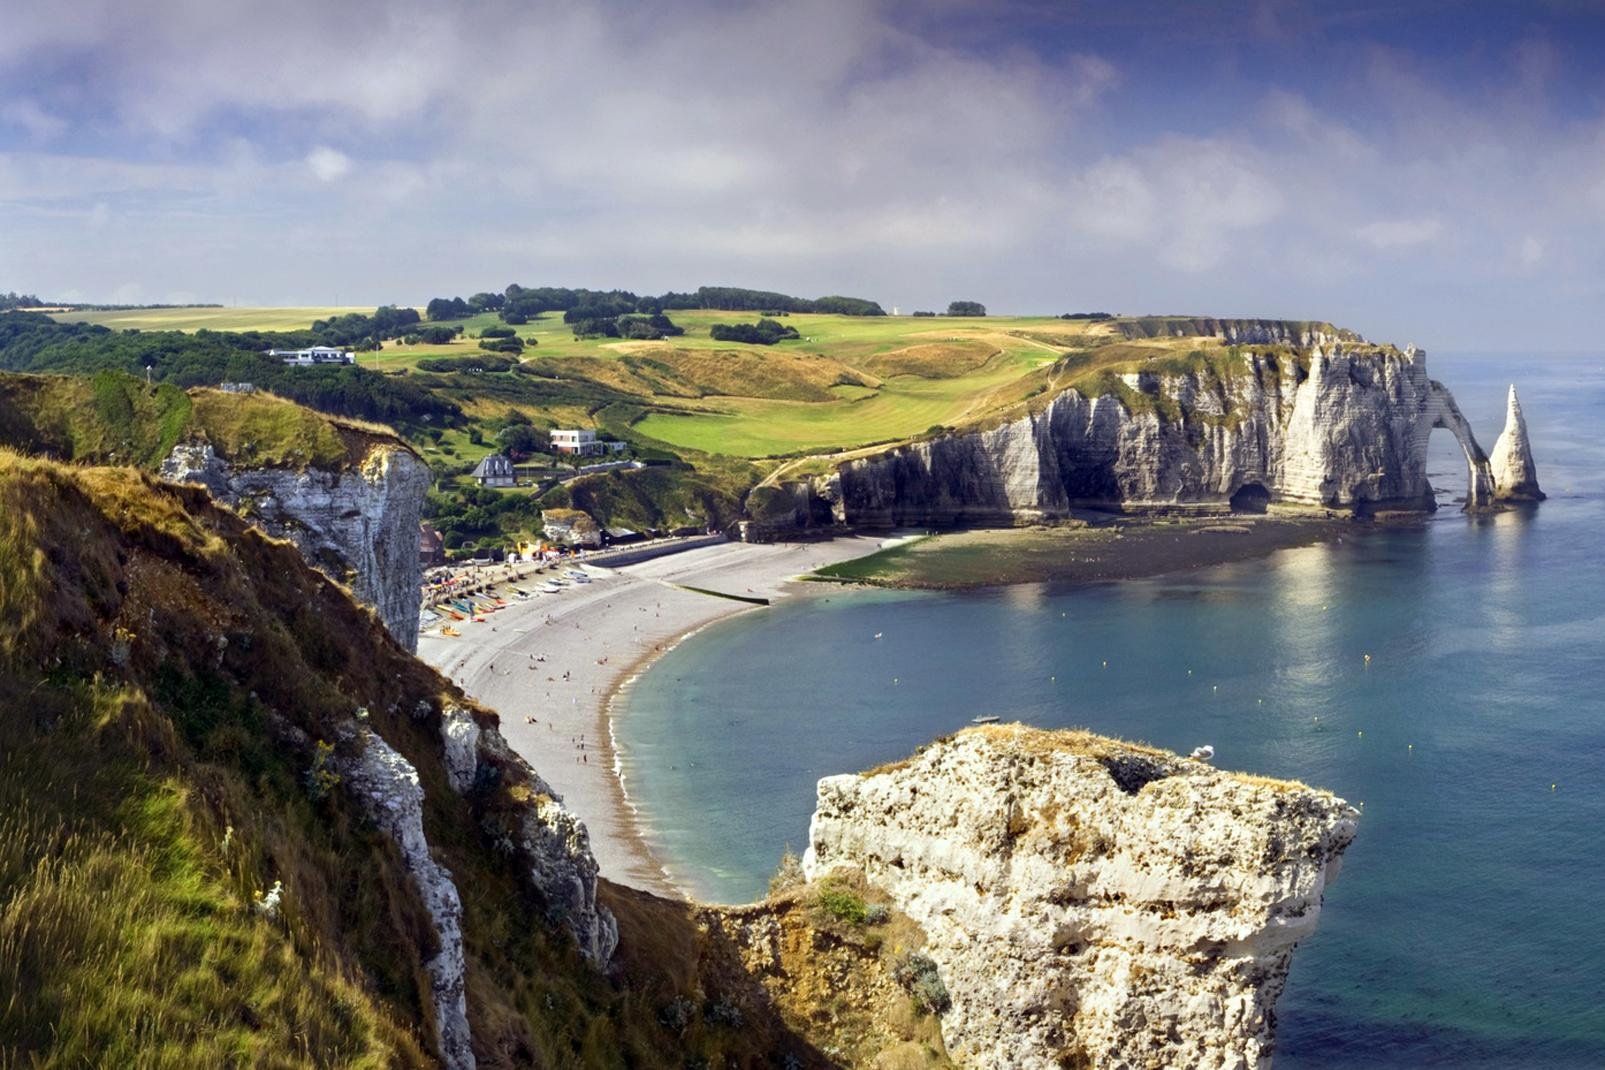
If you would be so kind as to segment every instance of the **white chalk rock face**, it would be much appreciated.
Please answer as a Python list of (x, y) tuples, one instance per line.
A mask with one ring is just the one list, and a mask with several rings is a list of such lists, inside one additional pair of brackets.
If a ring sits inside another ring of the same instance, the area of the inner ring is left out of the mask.
[(1539, 486), (1525, 420), (1515, 386), (1511, 384), (1508, 394), (1506, 423), (1494, 446), (1490, 459), (1497, 499), (1510, 501), (1540, 501), (1546, 497)]
[[(814, 526), (824, 521), (871, 526), (1004, 524), (1063, 516), (1076, 508), (1114, 508), (1144, 511), (1215, 511), (1274, 503), (1295, 508), (1350, 511), (1436, 508), (1426, 469), (1428, 438), (1436, 427), (1451, 431), (1466, 461), (1466, 506), (1477, 510), (1495, 503), (1495, 481), (1489, 462), (1449, 391), (1428, 376), (1424, 351), (1364, 343), (1351, 335), (1257, 321), (1200, 321), (1187, 327), (1217, 330), (1216, 338), (1242, 347), (1189, 370), (1136, 370), (1117, 375), (1097, 397), (1068, 388), (1029, 413), (990, 429), (950, 433), (840, 463), (830, 473), (807, 482), (803, 499), (776, 495), (777, 526)], [(1519, 466), (1511, 468), (1512, 486), (1536, 486), (1536, 478)]]
[[(544, 896), (553, 920), (566, 926), (575, 938), (582, 953), (598, 968), (606, 967), (619, 943), (616, 917), (597, 900), (599, 868), (591, 848), (587, 826), (562, 802), (562, 797), (512, 750), (498, 729), (479, 729), (477, 747), (501, 765), (514, 765), (521, 770), (534, 797), (520, 819), (515, 847), (526, 863), (531, 883)], [(459, 774), (452, 772), (454, 784)]]
[(362, 750), (357, 758), (343, 762), (340, 771), (344, 785), (361, 804), (372, 821), (394, 840), (435, 927), (440, 951), (424, 965), (431, 981), (441, 1061), (450, 1070), (472, 1070), (476, 1066), (467, 1014), (461, 901), (450, 872), (433, 860), (423, 826), (424, 793), (416, 769), (375, 732), (364, 729), (355, 733)]
[(474, 785), (478, 769), (479, 747), (482, 730), (470, 713), (462, 707), (455, 704), (448, 704), (442, 713), (441, 730), (444, 763), (451, 787), (459, 795), (466, 794)]
[(1081, 733), (1053, 733), (1016, 726), (988, 726), (930, 745), (907, 763), (867, 775), (822, 779), (803, 867), (811, 880), (841, 866), (858, 868), (926, 931), (929, 952), (953, 999), (942, 1024), (946, 1044), (963, 1065), (988, 1068), (1046, 1068), (1059, 1066), (1244, 1068), (1268, 1066), (1274, 1040), (1273, 1005), (1284, 987), (1294, 945), (1314, 930), (1325, 890), (1355, 832), (1358, 813), (1342, 800), (1317, 790), (1217, 771), (1201, 762)]
[(210, 444), (177, 445), (159, 469), (164, 480), (204, 484), (215, 499), (235, 509), (269, 534), (292, 541), (312, 565), (350, 588), (357, 600), (374, 608), (393, 637), (406, 649), (416, 651), (421, 577), (418, 549), (419, 522), (431, 476), (427, 465), (415, 454), (401, 445), (375, 444), (360, 464), (342, 469), (257, 467), (236, 466), (216, 454)]

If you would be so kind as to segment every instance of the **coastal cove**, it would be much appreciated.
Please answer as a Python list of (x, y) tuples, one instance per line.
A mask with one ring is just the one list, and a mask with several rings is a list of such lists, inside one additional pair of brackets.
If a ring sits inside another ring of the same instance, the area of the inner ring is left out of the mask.
[(1079, 726), (1184, 752), (1210, 742), (1222, 767), (1302, 779), (1363, 805), (1364, 817), (1316, 936), (1301, 949), (1279, 1012), (1278, 1066), (1595, 1065), (1605, 1062), (1605, 1015), (1595, 999), (1605, 940), (1585, 900), (1605, 879), (1595, 844), (1605, 809), (1605, 706), (1596, 691), (1605, 590), (1594, 552), (1604, 517), (1605, 369), (1597, 358), (1435, 358), (1437, 373), (1453, 386), (1485, 443), (1499, 429), (1505, 383), (1519, 381), (1550, 500), (1536, 509), (1467, 519), (1451, 501), (1465, 486), (1449, 434), (1434, 436), (1431, 471), (1444, 507), (1418, 529), (1374, 531), (1185, 574), (1089, 587), (1036, 584), (958, 593), (834, 589), (715, 624), (666, 653), (616, 705), (615, 733), (646, 838), (682, 888), (715, 901), (756, 898), (785, 846), (804, 848), (817, 778), (890, 761), (984, 713), (1045, 727)]

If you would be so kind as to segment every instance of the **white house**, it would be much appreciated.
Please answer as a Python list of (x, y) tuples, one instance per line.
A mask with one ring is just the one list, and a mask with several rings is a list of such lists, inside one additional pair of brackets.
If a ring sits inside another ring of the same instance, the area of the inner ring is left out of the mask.
[(598, 440), (594, 430), (580, 429), (555, 429), (550, 432), (550, 444), (554, 452), (564, 454), (597, 455), (609, 452), (619, 452), (627, 448), (627, 444), (623, 442)]
[(354, 353), (333, 347), (315, 346), (297, 350), (270, 349), (266, 355), (279, 357), (286, 365), (304, 366), (317, 365), (348, 364), (355, 363)]
[(506, 455), (494, 453), (483, 458), (472, 472), (472, 476), (481, 487), (510, 487), (515, 485), (516, 481), (513, 463)]

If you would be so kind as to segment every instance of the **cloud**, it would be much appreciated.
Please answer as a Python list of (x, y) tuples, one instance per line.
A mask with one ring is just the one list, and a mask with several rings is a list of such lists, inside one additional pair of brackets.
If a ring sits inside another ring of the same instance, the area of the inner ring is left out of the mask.
[(306, 164), (313, 176), (321, 182), (327, 183), (336, 181), (348, 175), (352, 169), (352, 160), (343, 153), (325, 146), (320, 146), (313, 149), (306, 157)]
[(12, 100), (0, 105), (0, 122), (19, 127), (37, 140), (46, 141), (56, 138), (66, 131), (68, 124), (62, 119), (47, 112), (34, 101), (25, 98)]
[(1376, 249), (1385, 250), (1407, 248), (1433, 242), (1441, 233), (1444, 227), (1441, 220), (1431, 218), (1380, 220), (1367, 223), (1358, 228), (1357, 235), (1361, 240)]
[(1281, 214), (1286, 200), (1274, 181), (1259, 166), (1253, 152), (1242, 146), (1209, 139), (1171, 138), (1126, 156), (1101, 159), (1080, 177), (1069, 215), (1073, 232), (1146, 248), (1161, 265), (1185, 272), (1201, 272), (1217, 265), (1230, 254), (1237, 234), (1264, 226)]
[[(849, 289), (908, 308), (973, 296), (1000, 310), (1135, 306), (1345, 318), (1373, 335), (1420, 318), (1470, 330), (1452, 303), (1496, 306), (1559, 276), (1605, 287), (1598, 248), (1605, 237), (1605, 122), (1565, 80), (1599, 66), (1560, 32), (1481, 40), (1472, 63), (1459, 36), (1434, 57), (1371, 36), (1386, 15), (1344, 21), (1302, 5), (1264, 5), (1258, 38), (1197, 8), (1122, 17), (1039, 4), (911, 6), (902, 0), (674, 0), (658, 6), (481, 0), (466, 11), (418, 0), (291, 0), (267, 6), (236, 0), (65, 0), (71, 18), (36, 5), (11, 13), (0, 48), (0, 229), (6, 260), (30, 265), (29, 289), (104, 295), (135, 278), (149, 295), (186, 291), (222, 301), (252, 293), (306, 300), (414, 300), (519, 281), (661, 289), (724, 281), (813, 293)], [(99, 226), (92, 250), (61, 239), (84, 221)], [(1267, 40), (1318, 62), (1266, 62)], [(337, 263), (318, 255), (336, 242), (346, 254)]]

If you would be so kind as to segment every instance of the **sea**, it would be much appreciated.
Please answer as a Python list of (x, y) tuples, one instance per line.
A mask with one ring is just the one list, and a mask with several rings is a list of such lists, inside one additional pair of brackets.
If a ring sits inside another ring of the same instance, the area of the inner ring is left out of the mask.
[(1605, 357), (1433, 354), (1431, 371), (1452, 390), (1486, 450), (1502, 428), (1507, 383), (1518, 384), (1547, 500), (1538, 507), (1472, 519), (1450, 499), (1465, 494), (1465, 465), (1448, 430), (1434, 432), (1429, 473), (1445, 494), (1441, 510), (1417, 528), (1357, 531), (1320, 545), (1149, 580), (1073, 588), (1036, 584), (960, 593), (841, 591), (793, 600), (711, 626), (662, 657), (621, 700), (617, 727), (629, 792), (649, 840), (680, 886), (713, 902), (757, 899), (785, 848), (804, 849), (818, 778), (890, 761), (984, 713), (1045, 727), (1078, 726), (1183, 752), (1210, 743), (1220, 767), (1300, 780), (1332, 790), (1364, 811), (1314, 936), (1299, 947), (1278, 1011), (1278, 1068), (1332, 1067), (1605, 1067)]

